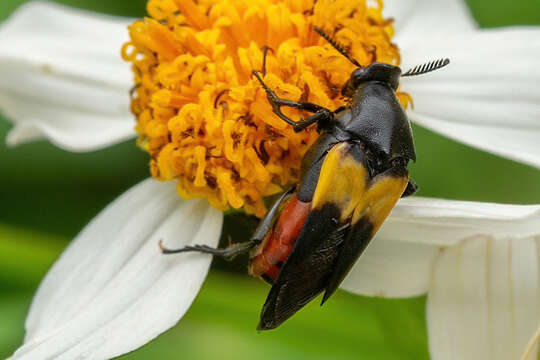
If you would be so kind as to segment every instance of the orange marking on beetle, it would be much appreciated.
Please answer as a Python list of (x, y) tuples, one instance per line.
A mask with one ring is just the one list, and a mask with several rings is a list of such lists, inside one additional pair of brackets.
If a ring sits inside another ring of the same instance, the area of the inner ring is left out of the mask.
[(273, 228), (268, 234), (264, 241), (259, 246), (250, 260), (249, 269), (250, 274), (257, 277), (266, 277), (275, 282), (279, 274), (281, 263), (285, 261), (289, 255), (303, 227), (311, 207), (311, 203), (302, 202), (298, 200), (295, 193), (287, 202), (280, 214)]

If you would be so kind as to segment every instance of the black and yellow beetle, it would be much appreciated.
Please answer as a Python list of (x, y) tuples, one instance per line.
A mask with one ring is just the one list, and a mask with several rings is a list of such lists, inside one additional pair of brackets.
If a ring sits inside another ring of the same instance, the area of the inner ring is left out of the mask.
[[(272, 286), (262, 310), (258, 330), (264, 330), (276, 328), (318, 295), (324, 291), (323, 303), (333, 294), (384, 221), (400, 197), (413, 194), (418, 189), (408, 174), (408, 162), (416, 159), (411, 125), (396, 95), (400, 77), (424, 74), (448, 65), (449, 59), (439, 60), (416, 67), (401, 75), (400, 67), (376, 62), (364, 68), (323, 31), (315, 27), (316, 31), (357, 67), (342, 89), (342, 95), (349, 99), (348, 105), (333, 111), (312, 103), (280, 99), (263, 81), (258, 72), (253, 72), (263, 87), (275, 114), (292, 126), (297, 133), (316, 123), (320, 136), (308, 151), (302, 161), (300, 182), (284, 193), (274, 204), (255, 232), (250, 241), (219, 249), (202, 246), (191, 246), (174, 250), (162, 248), (165, 254), (194, 251), (230, 258), (251, 250), (249, 269), (251, 274), (262, 278)], [(315, 114), (296, 123), (280, 111), (284, 105)]]

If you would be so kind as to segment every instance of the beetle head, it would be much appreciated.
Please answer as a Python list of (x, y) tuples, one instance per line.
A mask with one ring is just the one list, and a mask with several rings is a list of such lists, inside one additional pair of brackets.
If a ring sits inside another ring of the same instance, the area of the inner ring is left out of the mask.
[(351, 97), (356, 89), (363, 83), (374, 81), (386, 83), (395, 91), (399, 85), (399, 79), (401, 75), (401, 70), (399, 67), (384, 63), (380, 63), (376, 62), (366, 67), (360, 67), (353, 71), (349, 79), (342, 88), (342, 96)]

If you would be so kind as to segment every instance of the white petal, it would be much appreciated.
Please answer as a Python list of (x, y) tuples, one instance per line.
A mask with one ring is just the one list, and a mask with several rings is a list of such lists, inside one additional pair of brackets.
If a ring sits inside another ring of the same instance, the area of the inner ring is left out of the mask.
[(459, 201), (417, 197), (413, 197), (400, 200), (387, 220), (383, 225), (377, 236), (408, 242), (424, 243), (436, 246), (448, 246), (475, 235), (488, 234), (503, 236), (532, 236), (540, 234), (540, 205), (512, 205), (491, 203)]
[(342, 286), (345, 290), (363, 295), (391, 297), (406, 297), (420, 295), (428, 291), (432, 273), (432, 266), (437, 256), (444, 248), (478, 235), (520, 236), (520, 237), (540, 235), (540, 206), (526, 206), (444, 200), (418, 197), (401, 199), (398, 204), (345, 280)]
[(450, 36), (444, 41), (422, 41), (403, 48), (404, 68), (430, 60), (446, 57), (450, 58), (451, 64), (443, 69), (427, 75), (403, 79), (403, 89), (412, 95), (414, 102), (414, 111), (409, 112), (412, 120), (421, 125), (456, 140), (505, 157), (540, 167), (540, 88), (536, 85), (540, 80), (540, 69), (537, 64), (540, 53), (540, 28), (506, 28), (508, 29), (483, 30), (464, 36)]
[(385, 2), (384, 16), (394, 18), (396, 34), (395, 41), (399, 46), (412, 40), (421, 40), (425, 38), (426, 34), (430, 36), (436, 36), (458, 32), (469, 31), (475, 29), (477, 25), (471, 14), (467, 4), (462, 0), (389, 0)]
[[(539, 308), (538, 239), (498, 238), (487, 236), (479, 236), (446, 250), (436, 263), (431, 288), (428, 294), (428, 327), (431, 355), (433, 360), (457, 359), (464, 360), (482, 359), (497, 360), (519, 359), (538, 324)], [(536, 351), (531, 355), (530, 359), (536, 359)]]
[(199, 290), (207, 273), (211, 260), (210, 256), (198, 254), (162, 255), (157, 244), (162, 238), (167, 246), (174, 248), (192, 244), (202, 244), (216, 246), (221, 232), (222, 214), (212, 208), (203, 200), (182, 201), (178, 198), (174, 184), (165, 184), (149, 179), (134, 187), (115, 201), (100, 214), (79, 234), (45, 278), (34, 300), (26, 325), (27, 333), (24, 345), (15, 353), (13, 359), (105, 359), (117, 356), (140, 347), (174, 325), (186, 312)]
[(45, 137), (61, 147), (73, 151), (87, 151), (97, 149), (134, 136), (134, 120), (129, 111), (129, 92), (132, 77), (128, 64), (121, 59), (120, 50), (122, 44), (128, 40), (127, 27), (129, 20), (90, 13), (46, 2), (33, 2), (20, 7), (0, 28), (0, 109), (15, 123), (15, 127), (9, 135), (7, 144), (14, 145)]
[(391, 298), (398, 297), (409, 297), (425, 294), (429, 286), (431, 270), (434, 260), (439, 252), (438, 248), (432, 245), (403, 242), (378, 236), (372, 242), (360, 258), (344, 281), (341, 286), (345, 290), (351, 292), (368, 296), (387, 297)]

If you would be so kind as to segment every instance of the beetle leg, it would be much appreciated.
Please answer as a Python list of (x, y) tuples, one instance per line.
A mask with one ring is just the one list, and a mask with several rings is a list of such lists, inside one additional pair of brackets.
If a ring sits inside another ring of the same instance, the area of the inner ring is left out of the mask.
[(309, 117), (294, 123), (293, 128), (295, 132), (299, 132), (304, 130), (312, 124), (317, 123), (321, 124), (329, 122), (333, 119), (333, 113), (326, 109), (324, 109)]
[[(253, 69), (253, 73), (259, 81), (266, 92), (269, 101), (273, 107), (287, 106), (311, 112), (318, 112), (324, 110), (331, 111), (319, 105), (307, 102), (296, 102), (284, 99), (279, 98), (264, 82), (257, 71)], [(295, 121), (289, 120), (293, 122)]]
[(272, 207), (266, 216), (261, 222), (251, 239), (249, 241), (232, 244), (224, 248), (215, 248), (204, 245), (198, 245), (188, 246), (178, 249), (169, 249), (164, 247), (161, 239), (159, 242), (159, 246), (163, 254), (172, 254), (188, 252), (196, 252), (210, 254), (214, 256), (222, 257), (227, 260), (231, 260), (240, 255), (249, 251), (262, 242), (272, 227), (279, 214), (282, 203), (295, 191), (296, 187), (295, 185), (281, 195)]
[[(274, 113), (286, 122), (294, 127), (297, 132), (318, 121), (325, 121), (333, 119), (333, 112), (319, 105), (307, 102), (297, 102), (279, 98), (276, 93), (269, 88), (264, 82), (257, 71), (254, 70), (253, 73), (259, 81), (266, 92), (268, 100), (272, 107)], [(286, 106), (314, 113), (314, 115), (306, 119), (297, 122), (291, 119), (281, 112), (281, 106)]]
[(401, 197), (406, 197), (410, 196), (414, 194), (418, 191), (418, 185), (411, 179), (409, 179), (407, 186), (404, 192)]
[(282, 206), (287, 199), (294, 193), (296, 189), (296, 185), (294, 185), (285, 192), (277, 199), (264, 218), (259, 224), (252, 237), (251, 236), (251, 241), (254, 241), (258, 243), (261, 243), (272, 228), (275, 222), (279, 216)]
[(237, 256), (241, 254), (245, 253), (249, 251), (259, 243), (255, 240), (250, 240), (250, 241), (232, 244), (227, 247), (222, 249), (210, 247), (205, 245), (201, 245), (187, 246), (183, 248), (177, 249), (169, 249), (164, 247), (161, 240), (159, 243), (160, 248), (163, 254), (173, 254), (187, 252), (196, 252), (210, 254), (214, 256), (222, 257), (228, 260), (232, 260)]

